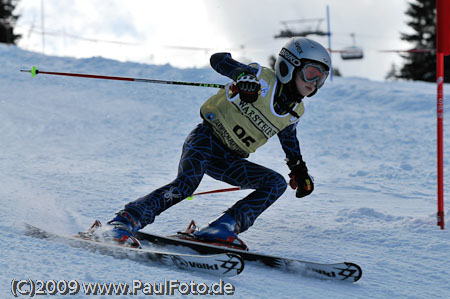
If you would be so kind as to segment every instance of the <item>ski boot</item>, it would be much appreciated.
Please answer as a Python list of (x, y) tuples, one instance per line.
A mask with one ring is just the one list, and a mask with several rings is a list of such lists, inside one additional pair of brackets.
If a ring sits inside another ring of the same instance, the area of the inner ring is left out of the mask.
[(193, 236), (198, 240), (203, 242), (210, 243), (215, 245), (224, 246), (232, 248), (244, 250), (248, 250), (247, 245), (237, 236), (239, 229), (236, 221), (229, 213), (224, 213), (219, 217), (211, 222), (207, 225), (202, 227), (198, 230), (193, 231)]
[(135, 219), (132, 215), (122, 209), (121, 211), (117, 212), (116, 216), (111, 220), (103, 227), (100, 221), (96, 220), (89, 230), (88, 233), (95, 238), (102, 240), (108, 241), (112, 241), (120, 245), (128, 247), (137, 248), (141, 248), (141, 245), (138, 239), (135, 238), (134, 235), (141, 227), (140, 222)]

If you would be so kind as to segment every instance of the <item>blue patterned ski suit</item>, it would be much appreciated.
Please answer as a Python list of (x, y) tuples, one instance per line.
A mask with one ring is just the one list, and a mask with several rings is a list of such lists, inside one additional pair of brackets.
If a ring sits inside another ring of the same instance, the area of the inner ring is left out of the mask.
[[(205, 174), (213, 178), (244, 189), (255, 189), (249, 195), (235, 203), (227, 212), (236, 220), (241, 232), (246, 231), (254, 222), (258, 216), (272, 204), (285, 192), (287, 185), (285, 178), (277, 172), (257, 164), (253, 163), (242, 157), (237, 156), (223, 145), (219, 139), (214, 136), (212, 128), (205, 121), (196, 127), (188, 136), (184, 144), (176, 178), (170, 183), (126, 205), (124, 209), (140, 221), (142, 228), (154, 221), (155, 217), (167, 209), (193, 194)], [(287, 127), (278, 134), (279, 139), (287, 158), (295, 159), (300, 153), (299, 143), (296, 134), (296, 123)], [(233, 70), (238, 67), (243, 67), (254, 73), (255, 69), (233, 60), (228, 53), (217, 53), (212, 56), (211, 63), (212, 67), (221, 74), (230, 77)], [(279, 100), (287, 100), (289, 96), (284, 94)]]

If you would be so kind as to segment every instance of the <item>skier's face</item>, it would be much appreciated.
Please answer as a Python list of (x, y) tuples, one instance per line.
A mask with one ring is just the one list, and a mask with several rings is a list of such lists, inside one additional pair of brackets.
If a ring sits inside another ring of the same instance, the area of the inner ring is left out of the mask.
[(316, 89), (317, 85), (317, 81), (307, 82), (306, 82), (302, 79), (301, 72), (299, 71), (297, 71), (295, 77), (295, 81), (296, 87), (298, 91), (301, 95), (305, 97), (313, 93)]

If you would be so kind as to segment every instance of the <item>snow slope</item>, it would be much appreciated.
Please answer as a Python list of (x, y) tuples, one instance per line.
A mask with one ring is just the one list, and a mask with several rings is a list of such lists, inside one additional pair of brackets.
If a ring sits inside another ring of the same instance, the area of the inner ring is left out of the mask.
[[(149, 192), (174, 178), (184, 138), (200, 120), (199, 107), (206, 98), (215, 93), (214, 89), (37, 75), (36, 79), (19, 71), (36, 65), (40, 70), (100, 74), (118, 76), (223, 83), (228, 80), (209, 69), (179, 69), (166, 65), (160, 66), (119, 62), (102, 58), (78, 59), (45, 56), (0, 44), (0, 235), (3, 242), (0, 258), (1, 273), (0, 298), (12, 297), (10, 289), (12, 279), (75, 280), (82, 282), (160, 282), (166, 279), (212, 283), (218, 282), (218, 278), (120, 260), (55, 243), (37, 240), (22, 234), (24, 221), (61, 233), (73, 233), (85, 229), (96, 219), (106, 221), (126, 203)], [(435, 84), (416, 82), (376, 82), (358, 78), (335, 78), (313, 97), (306, 99), (306, 112), (298, 129), (304, 158), (316, 182), (316, 190), (311, 196), (298, 200), (290, 189), (259, 218), (251, 229), (241, 235), (252, 250), (320, 262), (352, 261), (361, 265), (364, 271), (362, 279), (354, 285), (298, 277), (248, 265), (241, 275), (226, 280), (236, 287), (237, 298), (450, 298), (450, 232), (436, 227), (436, 189)], [(162, 214), (146, 231), (168, 234), (184, 228), (192, 218), (203, 225), (250, 191), (239, 191), (195, 198), (181, 203)], [(249, 159), (277, 170), (288, 178), (283, 153), (276, 137)], [(206, 177), (197, 191), (228, 187), (223, 183)], [(445, 149), (450, 148), (449, 130), (447, 125)], [(449, 173), (448, 154), (445, 159), (445, 173)], [(446, 195), (450, 192), (447, 178)]]

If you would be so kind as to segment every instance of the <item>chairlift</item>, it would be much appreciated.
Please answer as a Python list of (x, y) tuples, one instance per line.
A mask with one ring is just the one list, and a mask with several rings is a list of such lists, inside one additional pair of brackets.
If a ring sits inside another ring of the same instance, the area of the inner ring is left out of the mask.
[(358, 59), (362, 59), (364, 57), (362, 49), (356, 46), (350, 46), (352, 47), (347, 47), (342, 50), (341, 53), (341, 58), (344, 60)]
[[(325, 36), (329, 33), (324, 31), (320, 30), (320, 26), (323, 20), (322, 18), (311, 18), (309, 19), (302, 19), (298, 20), (282, 21), (281, 24), (286, 28), (278, 34), (273, 37), (278, 38), (287, 38), (299, 36), (305, 36), (312, 35)], [(312, 28), (312, 26), (307, 26), (306, 30), (297, 29), (297, 30), (291, 28), (291, 24), (313, 23), (316, 22), (316, 28)]]
[(352, 33), (351, 35), (353, 40), (353, 46), (347, 47), (340, 51), (341, 55), (341, 57), (343, 60), (362, 59), (364, 56), (362, 48), (356, 46), (355, 43), (355, 34)]

